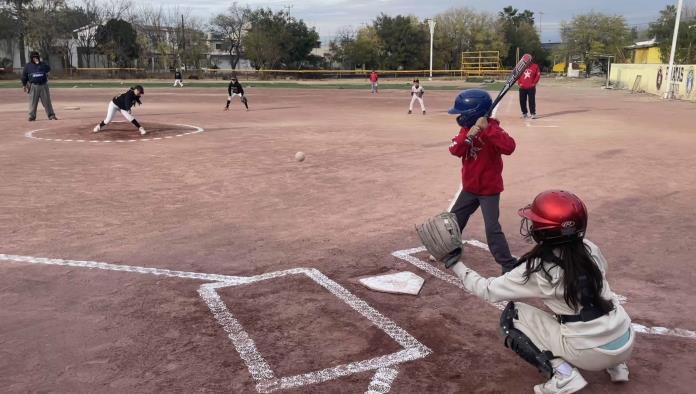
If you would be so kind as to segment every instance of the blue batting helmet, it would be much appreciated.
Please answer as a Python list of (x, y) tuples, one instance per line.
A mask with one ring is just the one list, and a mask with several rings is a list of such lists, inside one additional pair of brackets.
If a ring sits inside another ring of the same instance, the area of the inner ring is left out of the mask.
[(489, 110), (492, 104), (492, 100), (488, 92), (480, 89), (468, 89), (459, 93), (455, 100), (454, 106), (447, 112), (452, 115), (459, 115), (457, 119), (458, 124), (465, 128), (471, 128), (479, 118), (485, 116)]

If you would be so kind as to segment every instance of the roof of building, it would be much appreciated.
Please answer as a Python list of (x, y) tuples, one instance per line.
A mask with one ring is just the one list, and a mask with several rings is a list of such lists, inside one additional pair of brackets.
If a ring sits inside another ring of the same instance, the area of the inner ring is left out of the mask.
[(636, 49), (649, 48), (657, 46), (660, 42), (657, 42), (656, 38), (653, 38), (653, 39), (645, 41), (636, 42), (635, 44), (628, 46), (624, 47), (627, 49)]

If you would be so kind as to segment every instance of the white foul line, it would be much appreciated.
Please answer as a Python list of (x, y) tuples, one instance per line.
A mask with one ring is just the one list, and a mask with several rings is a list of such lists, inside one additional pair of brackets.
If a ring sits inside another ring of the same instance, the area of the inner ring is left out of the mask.
[[(261, 393), (268, 393), (278, 390), (291, 389), (335, 379), (348, 375), (370, 371), (376, 371), (367, 392), (388, 393), (397, 374), (396, 365), (426, 357), (432, 352), (402, 328), (336, 282), (330, 279), (315, 268), (298, 268), (247, 277), (211, 274), (105, 263), (93, 261), (70, 260), (0, 254), (0, 261), (9, 261), (23, 263), (74, 267), (200, 280), (214, 282), (201, 285), (198, 292), (228, 336), (233, 345), (246, 365), (251, 375), (257, 381), (256, 390)], [(401, 346), (402, 350), (365, 360), (335, 366), (321, 370), (287, 377), (276, 377), (271, 368), (259, 352), (254, 342), (218, 295), (217, 290), (221, 288), (251, 284), (266, 280), (284, 277), (290, 275), (305, 275), (310, 278), (371, 322)], [(381, 391), (373, 390), (376, 386)]]
[[(407, 262), (428, 273), (469, 293), (457, 276), (447, 273), (426, 262), (414, 256), (415, 254), (426, 251), (425, 247), (420, 247), (393, 252), (392, 255), (397, 258)], [(696, 339), (696, 331), (677, 328), (669, 328), (657, 326), (651, 327), (633, 322), (632, 326), (635, 332), (652, 335), (668, 336), (692, 339)], [(462, 241), (466, 244), (486, 250), (489, 250), (488, 245), (477, 240)], [(500, 310), (504, 309), (506, 302), (490, 303)], [(627, 301), (626, 297), (616, 294), (614, 295), (623, 303)]]

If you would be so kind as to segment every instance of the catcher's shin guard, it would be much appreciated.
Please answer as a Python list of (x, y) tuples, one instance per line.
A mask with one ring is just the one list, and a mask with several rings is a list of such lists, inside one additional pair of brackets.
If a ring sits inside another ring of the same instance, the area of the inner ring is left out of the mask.
[(513, 321), (517, 316), (517, 311), (513, 302), (509, 302), (502, 313), (500, 321), (501, 329), (501, 333), (504, 339), (504, 345), (516, 353), (523, 359), (537, 368), (548, 380), (553, 376), (554, 370), (551, 361), (554, 357), (552, 353), (548, 351), (541, 351), (531, 340), (528, 336), (518, 329), (514, 328)]
[(425, 223), (416, 226), (417, 233), (421, 241), (431, 255), (438, 261), (445, 263), (446, 268), (449, 268), (459, 261), (463, 250), (463, 244), (461, 240), (461, 232), (455, 214), (448, 212), (444, 212), (429, 219)]

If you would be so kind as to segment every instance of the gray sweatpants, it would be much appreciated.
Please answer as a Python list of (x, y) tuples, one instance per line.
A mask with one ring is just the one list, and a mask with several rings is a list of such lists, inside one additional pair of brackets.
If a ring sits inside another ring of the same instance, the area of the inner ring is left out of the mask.
[(463, 230), (467, 224), (470, 217), (477, 209), (480, 205), (483, 216), (485, 227), (487, 243), (496, 262), (501, 265), (504, 269), (511, 269), (517, 264), (517, 260), (512, 256), (506, 239), (499, 222), (499, 210), (500, 194), (485, 196), (476, 195), (462, 190), (457, 200), (452, 208), (451, 212), (455, 214), (461, 230)]
[(524, 303), (516, 302), (517, 316), (513, 323), (514, 327), (523, 332), (540, 350), (552, 352), (554, 356), (560, 358), (581, 369), (593, 371), (598, 371), (613, 367), (628, 360), (631, 355), (635, 333), (631, 327), (631, 340), (619, 349), (615, 350), (606, 350), (602, 348), (576, 349), (564, 340), (562, 333), (562, 326), (551, 314)]
[(29, 103), (29, 116), (31, 119), (35, 119), (39, 100), (40, 100), (46, 112), (48, 117), (54, 116), (55, 114), (52, 106), (48, 84), (39, 85), (35, 84), (30, 84)]

